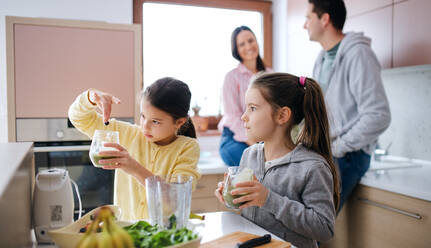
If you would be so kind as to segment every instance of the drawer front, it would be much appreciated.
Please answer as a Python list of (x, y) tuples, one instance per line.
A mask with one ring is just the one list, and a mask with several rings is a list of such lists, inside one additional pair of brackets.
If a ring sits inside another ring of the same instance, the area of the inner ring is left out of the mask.
[(359, 185), (337, 218), (335, 230), (336, 232), (333, 240), (321, 247), (367, 247), (371, 248), (376, 247), (389, 247), (393, 248), (416, 247), (428, 247), (431, 242), (431, 235), (429, 235), (431, 228), (431, 202), (429, 202), (370, 187)]
[(431, 226), (430, 216), (431, 212), (431, 203), (417, 199), (385, 191), (364, 186), (360, 186), (355, 197), (350, 214), (349, 223), (351, 219), (358, 229), (354, 232), (361, 234), (368, 233), (368, 235), (362, 237), (358, 236), (352, 241), (358, 244), (362, 243), (361, 247), (427, 247), (431, 242), (431, 238), (430, 234)]
[(222, 176), (222, 175), (214, 174), (216, 175), (203, 175), (196, 185), (196, 188), (192, 196), (193, 198), (206, 197), (214, 196), (214, 192), (217, 187), (217, 183), (221, 180)]
[(214, 196), (215, 197), (196, 198), (192, 199), (191, 210), (191, 212), (197, 213), (214, 212), (219, 211), (219, 209), (221, 206), (216, 197)]

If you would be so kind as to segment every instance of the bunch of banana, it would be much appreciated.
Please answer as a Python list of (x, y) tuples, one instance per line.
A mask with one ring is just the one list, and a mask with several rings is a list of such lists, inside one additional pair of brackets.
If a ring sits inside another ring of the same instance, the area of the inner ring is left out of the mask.
[[(122, 228), (117, 225), (113, 220), (113, 215), (112, 210), (108, 207), (101, 207), (98, 213), (96, 218), (87, 230), (83, 237), (80, 241), (77, 246), (79, 248), (133, 248), (134, 246), (133, 241), (129, 234)], [(99, 227), (99, 223), (102, 223), (102, 231), (99, 233), (97, 233), (97, 228)]]
[(199, 215), (192, 212), (191, 212), (189, 216), (189, 219), (194, 219), (205, 220), (205, 215)]

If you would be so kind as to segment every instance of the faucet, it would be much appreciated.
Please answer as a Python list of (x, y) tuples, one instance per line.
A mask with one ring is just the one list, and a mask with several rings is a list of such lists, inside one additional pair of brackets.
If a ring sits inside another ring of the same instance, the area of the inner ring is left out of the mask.
[(374, 160), (377, 161), (381, 161), (381, 159), (383, 156), (387, 156), (389, 153), (389, 148), (391, 147), (392, 143), (391, 141), (388, 146), (387, 145), (386, 149), (382, 149), (379, 144), (377, 144), (376, 149), (374, 151)]

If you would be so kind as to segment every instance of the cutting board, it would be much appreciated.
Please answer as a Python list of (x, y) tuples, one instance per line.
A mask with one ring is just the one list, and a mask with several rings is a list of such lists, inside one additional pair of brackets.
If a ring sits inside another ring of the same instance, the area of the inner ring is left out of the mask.
[[(218, 248), (223, 247), (230, 248), (234, 248), (237, 243), (241, 243), (250, 239), (255, 238), (260, 236), (243, 232), (235, 232), (230, 234), (222, 236), (222, 237), (212, 241), (204, 243), (200, 245), (200, 248)], [(271, 242), (264, 245), (258, 246), (260, 248), (271, 248), (275, 247), (280, 248), (289, 248), (291, 247), (290, 243), (273, 239), (271, 239)]]

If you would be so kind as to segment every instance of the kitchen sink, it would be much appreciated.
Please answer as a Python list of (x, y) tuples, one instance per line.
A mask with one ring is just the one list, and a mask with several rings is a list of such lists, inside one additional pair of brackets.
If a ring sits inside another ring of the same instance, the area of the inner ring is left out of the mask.
[(422, 165), (417, 163), (413, 160), (409, 158), (404, 157), (400, 157), (387, 155), (388, 156), (382, 156), (378, 161), (373, 159), (371, 160), (370, 167), (368, 171), (374, 171), (387, 170), (398, 169), (415, 168), (422, 167)]

